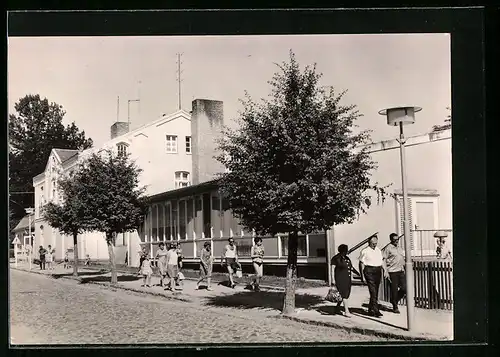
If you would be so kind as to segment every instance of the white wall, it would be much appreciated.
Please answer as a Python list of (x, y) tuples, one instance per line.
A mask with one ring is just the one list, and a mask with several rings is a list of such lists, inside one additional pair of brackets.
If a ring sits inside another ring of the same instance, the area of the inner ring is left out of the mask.
[[(451, 140), (443, 140), (412, 146), (406, 148), (407, 174), (408, 189), (427, 189), (436, 190), (439, 195), (438, 211), (439, 219), (439, 229), (452, 229), (452, 183), (451, 150)], [(335, 252), (340, 244), (345, 244), (352, 247), (375, 232), (379, 232), (379, 246), (383, 246), (389, 242), (389, 234), (397, 231), (396, 212), (394, 199), (389, 197), (384, 203), (379, 205), (374, 201), (368, 212), (352, 224), (339, 225), (334, 228)], [(393, 193), (401, 188), (401, 177), (399, 151), (397, 148), (373, 153), (372, 158), (378, 163), (378, 167), (373, 173), (372, 178), (373, 182), (377, 182), (381, 185), (392, 184), (388, 192)], [(355, 253), (351, 258), (358, 258)]]

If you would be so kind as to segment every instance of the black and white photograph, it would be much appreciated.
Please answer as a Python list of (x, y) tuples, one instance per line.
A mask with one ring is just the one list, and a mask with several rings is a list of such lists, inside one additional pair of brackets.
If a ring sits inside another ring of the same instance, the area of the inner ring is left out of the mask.
[(7, 51), (9, 174), (9, 305), (10, 345), (216, 344), (405, 342), (454, 340), (454, 234), (453, 230), (451, 44), (449, 33), (383, 33), (365, 34), (155, 36), (67, 36), (9, 37)]

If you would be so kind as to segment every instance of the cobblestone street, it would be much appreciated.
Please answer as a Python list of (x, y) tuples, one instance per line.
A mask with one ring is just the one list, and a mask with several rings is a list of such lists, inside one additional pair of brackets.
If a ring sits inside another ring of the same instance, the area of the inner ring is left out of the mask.
[(144, 296), (119, 290), (115, 291), (95, 286), (82, 285), (70, 280), (57, 280), (42, 276), (18, 271), (11, 271), (10, 291), (11, 339), (12, 344), (62, 344), (111, 343), (130, 344), (153, 343), (213, 343), (302, 342), (381, 341), (380, 337), (367, 336), (350, 333), (329, 327), (315, 326), (292, 321), (269, 318), (230, 308), (208, 308), (185, 302), (167, 300), (157, 297)]

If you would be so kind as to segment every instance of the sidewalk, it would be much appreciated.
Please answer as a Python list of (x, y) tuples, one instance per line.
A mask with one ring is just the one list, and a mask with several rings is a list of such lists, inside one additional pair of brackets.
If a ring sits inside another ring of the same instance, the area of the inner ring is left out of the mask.
[[(368, 292), (365, 286), (353, 286), (351, 296), (349, 300), (353, 317), (349, 319), (341, 315), (336, 314), (335, 304), (324, 301), (329, 287), (297, 289), (296, 294), (296, 315), (283, 317), (280, 313), (283, 302), (283, 295), (281, 289), (263, 287), (261, 292), (248, 291), (245, 286), (239, 285), (232, 289), (220, 283), (212, 283), (213, 291), (201, 290), (196, 290), (196, 281), (187, 279), (183, 283), (183, 291), (166, 291), (159, 286), (154, 286), (159, 283), (159, 277), (153, 277), (150, 288), (142, 287), (142, 278), (131, 274), (118, 272), (118, 288), (155, 295), (205, 306), (232, 308), (241, 312), (269, 317), (290, 319), (307, 323), (329, 326), (364, 334), (377, 335), (396, 339), (415, 340), (453, 340), (453, 311), (416, 309), (415, 318), (415, 331), (411, 332), (406, 331), (406, 310), (404, 306), (400, 307), (401, 314), (397, 315), (390, 312), (383, 312), (384, 316), (378, 319), (366, 315), (366, 305), (368, 301)], [(104, 270), (86, 269), (80, 268), (78, 281), (82, 284), (90, 283), (110, 286), (110, 273)], [(50, 275), (54, 278), (72, 278), (72, 269), (64, 269), (62, 264), (57, 266), (51, 271), (40, 271), (39, 267), (33, 266), (32, 272), (46, 275)], [(18, 263), (18, 270), (28, 270), (27, 264)]]

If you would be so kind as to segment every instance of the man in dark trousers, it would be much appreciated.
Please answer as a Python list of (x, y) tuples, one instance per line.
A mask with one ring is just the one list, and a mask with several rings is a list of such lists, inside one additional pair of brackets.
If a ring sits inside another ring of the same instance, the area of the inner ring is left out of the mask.
[(378, 241), (377, 236), (373, 236), (368, 243), (369, 245), (361, 251), (359, 259), (362, 277), (363, 277), (367, 284), (370, 296), (370, 300), (368, 310), (369, 315), (376, 317), (384, 316), (379, 312), (378, 299), (378, 295), (380, 283), (382, 278), (383, 262), (382, 251), (377, 247)]
[(40, 246), (39, 249), (39, 260), (40, 270), (45, 270), (46, 261), (46, 257), (47, 251), (42, 247), (44, 246)]
[(401, 299), (405, 296), (406, 292), (405, 263), (405, 258), (403, 250), (399, 246), (399, 241), (397, 233), (390, 233), (390, 243), (383, 251), (383, 258), (387, 272), (386, 278), (389, 278), (391, 285), (391, 301), (394, 313), (399, 314), (398, 304)]

